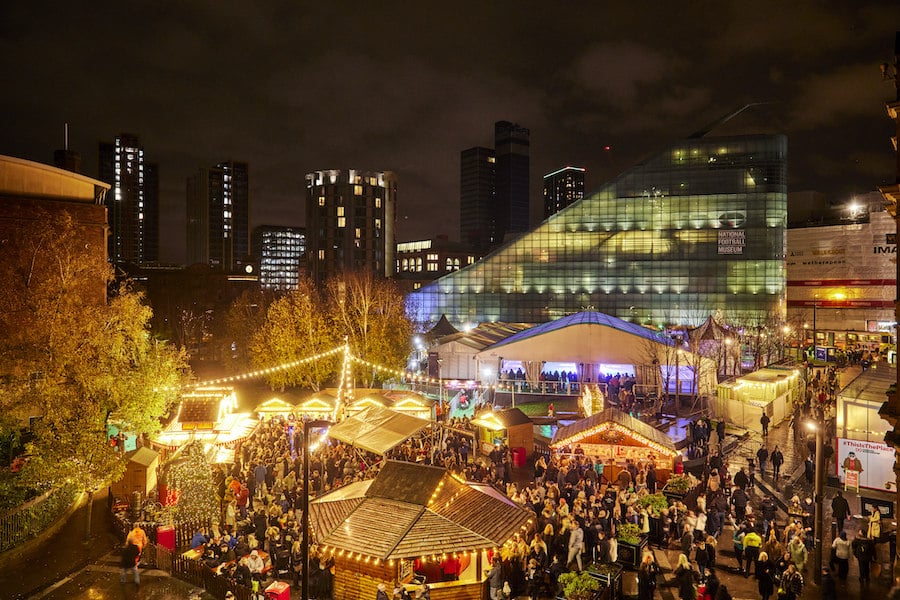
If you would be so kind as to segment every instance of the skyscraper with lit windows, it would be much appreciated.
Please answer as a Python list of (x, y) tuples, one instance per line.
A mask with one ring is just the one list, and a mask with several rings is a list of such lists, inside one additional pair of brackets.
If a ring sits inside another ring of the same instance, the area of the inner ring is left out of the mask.
[(262, 289), (284, 291), (297, 290), (301, 270), (305, 272), (306, 233), (304, 228), (283, 226), (262, 225), (255, 228), (253, 232), (253, 255), (258, 264), (259, 284)]
[(187, 264), (206, 264), (214, 269), (230, 273), (249, 255), (249, 168), (246, 162), (225, 161), (211, 168), (202, 168), (188, 179), (186, 185), (187, 231)]
[(115, 137), (114, 143), (99, 143), (99, 179), (111, 185), (111, 189), (106, 198), (110, 230), (108, 238), (108, 255), (111, 262), (139, 264), (158, 261), (159, 242), (158, 237), (159, 198), (158, 187), (158, 170), (156, 165), (145, 162), (144, 150), (138, 137), (133, 134), (123, 133)]
[(585, 168), (568, 166), (544, 175), (543, 182), (544, 219), (584, 197), (584, 186)]
[(306, 175), (306, 206), (307, 262), (310, 276), (317, 285), (322, 285), (333, 275), (352, 272), (368, 272), (378, 277), (392, 277), (395, 271), (395, 212), (397, 193), (397, 179), (391, 171), (378, 172), (349, 169), (315, 171)]
[(678, 143), (628, 170), (590, 195), (557, 212), (533, 230), (504, 245), (478, 262), (428, 284), (408, 296), (408, 307), (412, 318), (423, 325), (436, 323), (443, 314), (454, 324), (498, 321), (536, 323), (546, 322), (589, 308), (644, 325), (698, 324), (716, 310), (739, 322), (765, 322), (768, 318), (783, 316), (785, 308), (785, 235), (787, 215), (787, 139), (779, 134), (712, 138), (696, 137)]

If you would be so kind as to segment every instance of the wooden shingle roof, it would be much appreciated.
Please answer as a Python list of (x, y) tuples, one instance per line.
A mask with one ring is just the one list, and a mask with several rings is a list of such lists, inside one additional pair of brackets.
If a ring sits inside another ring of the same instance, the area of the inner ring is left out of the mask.
[(336, 491), (317, 498), (310, 505), (311, 521), (318, 539), (327, 545), (385, 560), (407, 558), (502, 545), (534, 518), (532, 513), (519, 507), (508, 499), (484, 492), (451, 476), (445, 469), (400, 461), (387, 461), (375, 479), (360, 498), (360, 489)]
[(218, 414), (221, 398), (183, 398), (182, 405), (179, 414), (179, 421), (182, 423), (215, 423), (218, 419)]

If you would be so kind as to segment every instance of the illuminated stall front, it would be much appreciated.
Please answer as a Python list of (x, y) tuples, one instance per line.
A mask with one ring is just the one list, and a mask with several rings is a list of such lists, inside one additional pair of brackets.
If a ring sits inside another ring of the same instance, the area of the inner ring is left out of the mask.
[(656, 466), (658, 481), (665, 482), (671, 473), (674, 459), (678, 454), (673, 441), (665, 434), (631, 415), (615, 409), (608, 409), (558, 429), (551, 442), (551, 448), (558, 452), (572, 452), (579, 445), (586, 455), (605, 464), (604, 476), (612, 482), (626, 465), (626, 460), (649, 462), (654, 462)]
[(390, 409), (400, 413), (407, 414), (423, 419), (430, 420), (434, 420), (434, 409), (436, 401), (416, 392), (403, 390), (386, 391), (384, 396), (391, 401)]
[(332, 418), (337, 401), (337, 397), (329, 393), (323, 392), (319, 392), (299, 403), (295, 407), (295, 414), (301, 417), (307, 417), (312, 420)]
[(237, 400), (233, 387), (198, 387), (183, 395), (176, 415), (150, 442), (157, 450), (172, 451), (195, 439), (220, 448), (225, 455), (230, 452), (232, 456), (231, 462), (235, 445), (247, 437), (257, 425), (257, 421), (251, 413), (236, 413)]
[[(395, 579), (417, 593), (422, 578), (430, 585), (432, 600), (481, 600), (484, 593), (484, 573), (490, 564), (489, 557), (492, 551), (510, 542), (515, 534), (524, 534), (531, 525), (533, 515), (494, 490), (460, 481), (442, 468), (400, 461), (388, 461), (375, 479), (352, 483), (314, 500), (310, 505), (311, 525), (321, 552), (335, 556), (334, 596), (342, 598), (373, 598), (379, 583), (390, 586)], [(441, 582), (442, 567), (449, 566), (458, 573), (458, 580)]]
[(766, 368), (718, 385), (716, 400), (716, 415), (739, 427), (761, 432), (760, 418), (764, 412), (770, 417), (770, 426), (775, 426), (792, 414), (794, 403), (801, 399), (804, 390), (802, 378), (798, 369)]
[(286, 418), (296, 410), (294, 405), (279, 398), (272, 398), (257, 405), (252, 411), (262, 420), (274, 417), (282, 417)]
[(481, 453), (487, 456), (498, 444), (506, 444), (512, 451), (514, 467), (525, 467), (534, 451), (534, 425), (530, 418), (517, 408), (509, 408), (501, 410), (487, 410), (476, 415), (472, 422), (476, 427), (476, 443)]

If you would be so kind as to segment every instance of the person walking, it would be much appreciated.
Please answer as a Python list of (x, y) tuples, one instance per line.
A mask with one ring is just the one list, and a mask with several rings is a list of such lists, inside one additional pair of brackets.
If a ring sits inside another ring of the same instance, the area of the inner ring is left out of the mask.
[(769, 452), (765, 445), (763, 445), (756, 451), (757, 460), (759, 467), (760, 476), (763, 477), (766, 471), (767, 462), (769, 458)]
[(773, 475), (776, 485), (780, 472), (781, 468), (784, 462), (784, 458), (783, 454), (778, 445), (776, 445), (770, 456), (770, 458), (773, 468)]
[(751, 568), (755, 568), (762, 544), (762, 538), (752, 527), (746, 534), (743, 539), (744, 551), (744, 555), (746, 566), (745, 577), (750, 575)]
[(831, 501), (832, 517), (836, 523), (836, 528), (838, 532), (842, 531), (844, 528), (844, 524), (851, 511), (847, 500), (843, 497), (841, 489)]
[[(851, 545), (847, 538), (846, 532), (842, 530), (832, 543), (832, 563), (837, 564), (837, 574), (840, 579), (845, 580), (847, 579), (849, 567), (849, 560), (851, 553)], [(832, 564), (832, 569), (835, 567)]]
[(779, 594), (779, 598), (785, 600), (797, 600), (801, 595), (804, 581), (802, 576), (795, 565), (791, 562), (782, 576), (780, 588), (783, 592)]
[(758, 584), (758, 591), (762, 600), (767, 600), (773, 595), (775, 588), (775, 564), (769, 559), (769, 555), (765, 552), (761, 552), (756, 565), (756, 577)]
[(583, 570), (581, 554), (584, 550), (584, 532), (577, 522), (573, 520), (571, 526), (568, 544), (568, 551), (567, 566), (573, 563), (573, 559), (577, 564), (579, 574)]
[(638, 571), (638, 596), (639, 600), (652, 600), (654, 596), (657, 585), (657, 579), (659, 572), (659, 567), (652, 552), (647, 552), (644, 556)]
[(734, 528), (733, 541), (734, 552), (737, 562), (739, 573), (743, 574), (744, 570), (743, 560), (744, 562), (744, 551), (743, 540), (746, 534), (743, 524)]
[(768, 436), (768, 430), (770, 419), (768, 415), (764, 412), (761, 417), (760, 420), (763, 438)]
[(836, 589), (836, 583), (833, 578), (830, 569), (827, 567), (822, 567), (822, 574), (820, 587), (822, 596), (822, 600), (837, 600)]
[(796, 566), (797, 570), (801, 572), (805, 571), (805, 566), (808, 559), (808, 551), (800, 536), (801, 535), (795, 535), (788, 545), (787, 551), (790, 552), (792, 564)]
[(499, 600), (501, 595), (501, 591), (503, 587), (503, 575), (501, 561), (499, 556), (495, 555), (492, 560), (492, 568), (485, 574), (489, 585), (489, 596), (490, 600)]
[(696, 572), (692, 568), (686, 555), (682, 553), (679, 556), (677, 566), (674, 572), (675, 581), (679, 591), (679, 596), (680, 600), (696, 600), (697, 594), (694, 585), (699, 578)]
[(134, 583), (139, 586), (140, 582), (139, 564), (140, 550), (137, 545), (131, 542), (127, 542), (122, 554), (121, 565), (122, 570), (120, 578), (120, 582), (124, 584), (126, 581), (126, 577), (129, 571), (133, 572)]
[(870, 582), (870, 572), (871, 562), (874, 560), (875, 554), (874, 542), (865, 536), (865, 530), (860, 529), (856, 537), (851, 544), (851, 549), (859, 564), (859, 577), (860, 583), (867, 584)]

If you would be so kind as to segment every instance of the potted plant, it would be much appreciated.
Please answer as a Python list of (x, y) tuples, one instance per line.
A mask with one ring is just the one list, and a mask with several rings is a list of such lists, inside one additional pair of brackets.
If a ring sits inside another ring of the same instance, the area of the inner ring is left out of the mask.
[(618, 546), (617, 553), (617, 561), (627, 568), (636, 569), (639, 567), (644, 547), (648, 544), (645, 536), (641, 534), (640, 528), (636, 525), (629, 523), (625, 523), (616, 526), (616, 537)]
[(657, 493), (645, 495), (638, 499), (638, 503), (640, 506), (646, 508), (651, 517), (658, 518), (664, 509), (665, 510), (669, 505), (668, 500), (662, 492), (657, 492)]
[(622, 596), (622, 592), (623, 584), (622, 579), (623, 567), (616, 563), (594, 563), (586, 569), (592, 576), (600, 582), (601, 586), (609, 590), (606, 600), (619, 600)]
[(663, 494), (667, 499), (671, 503), (682, 500), (692, 488), (696, 485), (694, 479), (688, 474), (682, 475), (674, 475), (669, 478), (662, 490)]
[(592, 600), (600, 588), (600, 582), (592, 576), (586, 570), (579, 573), (570, 572), (560, 575), (558, 580), (563, 590), (564, 597), (569, 600)]

